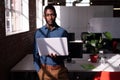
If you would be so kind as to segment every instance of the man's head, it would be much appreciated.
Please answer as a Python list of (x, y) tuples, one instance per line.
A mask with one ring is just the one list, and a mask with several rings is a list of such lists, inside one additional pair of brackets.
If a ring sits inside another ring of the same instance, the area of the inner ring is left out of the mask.
[(55, 8), (51, 5), (49, 5), (45, 7), (44, 12), (44, 17), (48, 26), (53, 26), (55, 22), (56, 16), (57, 16)]

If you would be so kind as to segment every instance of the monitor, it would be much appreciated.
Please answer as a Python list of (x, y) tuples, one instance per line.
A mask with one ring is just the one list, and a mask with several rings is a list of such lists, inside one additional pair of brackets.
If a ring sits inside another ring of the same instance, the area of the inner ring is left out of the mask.
[(68, 41), (74, 41), (75, 39), (75, 33), (68, 33)]
[(83, 43), (80, 39), (79, 41), (69, 41), (69, 46), (68, 47), (69, 53), (68, 58), (68, 62), (71, 62), (72, 58), (82, 58), (82, 51)]

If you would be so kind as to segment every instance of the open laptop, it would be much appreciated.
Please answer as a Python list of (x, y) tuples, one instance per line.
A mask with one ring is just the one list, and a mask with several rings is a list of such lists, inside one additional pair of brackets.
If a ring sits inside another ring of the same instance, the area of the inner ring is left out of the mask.
[(39, 53), (40, 56), (45, 55), (47, 55), (51, 53), (53, 54), (57, 54), (58, 56), (61, 55), (59, 56), (64, 56), (68, 55), (68, 45), (67, 38), (63, 37), (61, 38), (37, 38), (37, 42), (36, 40), (37, 44)]

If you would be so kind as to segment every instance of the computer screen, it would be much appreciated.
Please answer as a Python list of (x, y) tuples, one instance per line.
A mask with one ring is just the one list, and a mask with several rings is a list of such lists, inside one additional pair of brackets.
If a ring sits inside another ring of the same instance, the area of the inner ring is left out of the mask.
[(79, 41), (69, 41), (68, 49), (69, 53), (68, 57), (67, 58), (67, 62), (70, 63), (75, 63), (74, 59), (73, 61), (72, 58), (82, 58), (83, 54), (82, 55), (83, 48), (82, 50), (83, 42)]
[(74, 41), (75, 39), (75, 33), (68, 33), (68, 41)]
[(70, 41), (69, 44), (68, 48), (69, 52), (69, 57), (74, 58), (82, 58), (82, 44), (84, 44), (80, 41)]

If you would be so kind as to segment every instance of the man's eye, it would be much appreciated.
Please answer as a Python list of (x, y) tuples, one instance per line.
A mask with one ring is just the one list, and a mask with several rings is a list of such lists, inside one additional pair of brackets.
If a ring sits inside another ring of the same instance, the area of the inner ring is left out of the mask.
[(56, 16), (53, 14), (46, 14), (46, 16)]
[(49, 16), (49, 14), (46, 14), (46, 16)]

